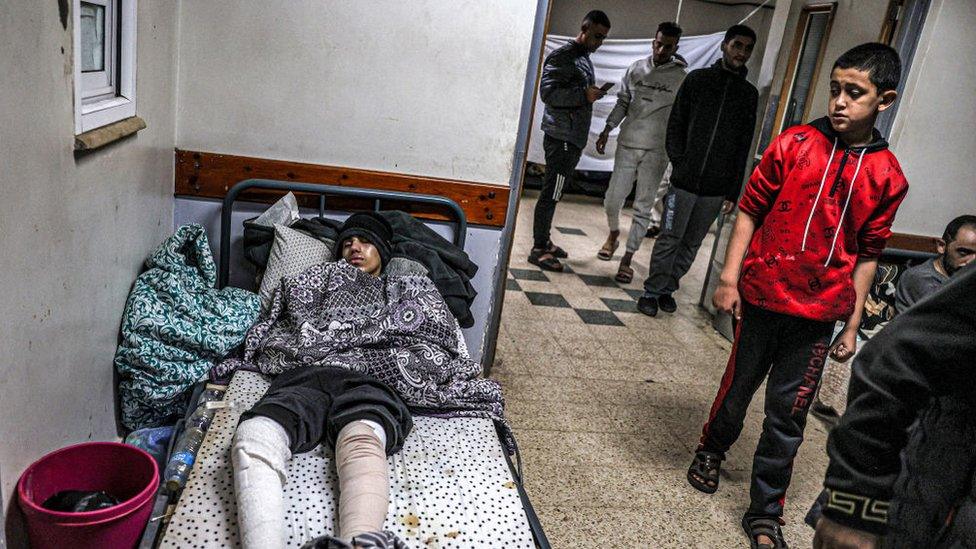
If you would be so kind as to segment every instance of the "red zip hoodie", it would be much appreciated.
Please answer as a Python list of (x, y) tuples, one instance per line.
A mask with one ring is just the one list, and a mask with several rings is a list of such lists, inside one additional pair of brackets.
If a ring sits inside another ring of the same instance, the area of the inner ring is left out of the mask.
[(757, 218), (758, 226), (745, 257), (739, 287), (742, 297), (750, 303), (766, 310), (819, 321), (845, 320), (853, 313), (856, 297), (852, 276), (857, 258), (877, 258), (884, 249), (896, 211), (907, 193), (908, 185), (898, 162), (877, 129), (869, 146), (855, 148), (846, 146), (825, 117), (804, 125), (794, 126), (783, 132), (771, 143), (749, 181), (739, 204), (740, 210)]

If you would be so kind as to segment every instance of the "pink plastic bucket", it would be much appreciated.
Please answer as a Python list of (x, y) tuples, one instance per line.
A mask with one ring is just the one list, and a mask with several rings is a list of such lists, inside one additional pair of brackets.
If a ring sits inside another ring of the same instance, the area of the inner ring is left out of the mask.
[[(159, 483), (159, 471), (155, 460), (143, 450), (124, 444), (112, 442), (88, 442), (67, 447), (46, 455), (28, 467), (21, 476), (17, 488), (20, 505), (25, 515), (32, 548), (36, 549), (72, 547), (81, 548), (131, 549), (136, 546), (152, 511), (155, 493)], [(52, 511), (40, 506), (46, 499), (62, 490), (104, 491), (118, 498), (122, 503), (111, 507), (94, 511), (76, 513)]]

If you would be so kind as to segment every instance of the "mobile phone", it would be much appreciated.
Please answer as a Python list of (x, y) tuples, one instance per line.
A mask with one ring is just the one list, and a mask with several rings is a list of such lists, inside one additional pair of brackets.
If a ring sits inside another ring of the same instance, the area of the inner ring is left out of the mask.
[(615, 85), (613, 82), (607, 82), (600, 86), (600, 89), (605, 92), (606, 92), (610, 89)]

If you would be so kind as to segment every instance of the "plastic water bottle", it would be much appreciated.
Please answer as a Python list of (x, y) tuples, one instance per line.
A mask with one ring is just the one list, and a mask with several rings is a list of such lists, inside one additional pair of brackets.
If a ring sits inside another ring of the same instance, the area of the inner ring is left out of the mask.
[(173, 492), (181, 490), (185, 484), (201, 447), (207, 431), (217, 411), (206, 403), (223, 400), (224, 388), (209, 388), (202, 392), (195, 405), (194, 412), (186, 419), (185, 428), (173, 447), (173, 453), (167, 465), (164, 476), (167, 489)]
[(177, 452), (172, 455), (165, 471), (166, 487), (170, 492), (176, 492), (182, 489), (186, 482), (195, 460), (195, 455), (189, 452)]

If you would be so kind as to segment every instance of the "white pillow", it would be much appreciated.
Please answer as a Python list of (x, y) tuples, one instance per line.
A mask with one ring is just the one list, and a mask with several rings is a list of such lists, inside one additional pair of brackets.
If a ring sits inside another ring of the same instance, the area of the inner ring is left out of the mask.
[(267, 310), (270, 305), (274, 292), (280, 285), (282, 277), (290, 277), (295, 276), (311, 266), (331, 261), (331, 249), (327, 244), (299, 231), (278, 224), (274, 224), (275, 236), (270, 252), (267, 266), (261, 284), (259, 292), (263, 310)]

